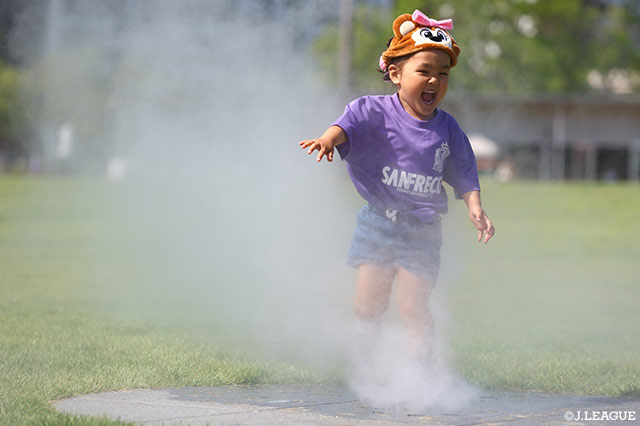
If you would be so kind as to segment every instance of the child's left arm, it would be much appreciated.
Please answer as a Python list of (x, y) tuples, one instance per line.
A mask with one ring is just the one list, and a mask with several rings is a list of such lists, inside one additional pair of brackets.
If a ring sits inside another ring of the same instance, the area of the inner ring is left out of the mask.
[(469, 210), (469, 215), (473, 224), (478, 230), (478, 242), (482, 241), (486, 244), (495, 234), (495, 229), (483, 208), (481, 202), (480, 191), (473, 190), (460, 195), (464, 200)]

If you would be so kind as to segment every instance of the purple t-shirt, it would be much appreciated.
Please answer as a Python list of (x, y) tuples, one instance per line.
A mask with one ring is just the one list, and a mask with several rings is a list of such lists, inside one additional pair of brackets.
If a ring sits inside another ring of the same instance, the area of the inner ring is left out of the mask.
[(342, 128), (348, 136), (348, 141), (336, 147), (342, 159), (346, 161), (350, 176), (359, 194), (372, 204), (410, 214), (425, 222), (433, 222), (439, 215), (447, 212), (447, 194), (442, 184), (443, 180), (453, 187), (456, 196), (472, 190), (480, 190), (476, 161), (468, 139), (452, 116), (438, 108), (435, 119), (427, 121), (418, 120), (407, 113), (402, 106), (396, 94), (384, 96), (364, 96), (349, 103), (341, 117), (333, 124)]

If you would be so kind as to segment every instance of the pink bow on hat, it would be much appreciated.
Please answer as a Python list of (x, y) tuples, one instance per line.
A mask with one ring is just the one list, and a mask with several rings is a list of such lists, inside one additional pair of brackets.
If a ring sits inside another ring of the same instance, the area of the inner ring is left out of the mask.
[(412, 15), (412, 20), (417, 23), (424, 26), (440, 28), (446, 30), (453, 30), (453, 19), (435, 20), (430, 18), (426, 15), (420, 11), (416, 9)]

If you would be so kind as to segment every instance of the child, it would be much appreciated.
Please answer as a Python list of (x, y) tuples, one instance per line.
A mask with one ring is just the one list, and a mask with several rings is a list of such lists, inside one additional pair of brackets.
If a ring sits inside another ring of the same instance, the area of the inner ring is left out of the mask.
[(452, 116), (437, 108), (447, 92), (450, 69), (456, 65), (460, 49), (448, 32), (453, 26), (452, 20), (434, 21), (416, 9), (413, 15), (405, 14), (396, 18), (393, 24), (394, 36), (380, 58), (380, 65), (386, 80), (390, 80), (397, 88), (397, 93), (386, 96), (364, 96), (348, 104), (343, 115), (319, 138), (300, 142), (300, 146), (310, 154), (316, 150), (318, 163), (324, 156), (331, 163), (335, 147), (346, 162), (350, 176), (358, 192), (369, 203), (358, 212), (356, 229), (348, 257), (348, 264), (357, 268), (357, 294), (354, 307), (360, 330), (370, 340), (375, 338), (379, 321), (389, 304), (393, 280), (397, 278), (399, 311), (410, 336), (410, 352), (415, 360), (429, 359), (433, 328), (428, 302), (429, 291), (435, 284), (439, 271), (441, 239), (440, 215), (447, 213), (447, 196), (442, 180), (451, 185), (457, 198), (463, 198), (468, 207), (470, 219), (478, 231), (478, 240), (486, 243), (493, 237), (495, 230), (482, 206), (475, 158), (468, 139)]

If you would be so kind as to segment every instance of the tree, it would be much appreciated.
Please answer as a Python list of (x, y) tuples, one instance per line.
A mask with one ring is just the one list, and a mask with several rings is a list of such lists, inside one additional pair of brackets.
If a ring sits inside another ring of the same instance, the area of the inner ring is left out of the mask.
[[(380, 90), (383, 86), (381, 75), (377, 66), (379, 57), (384, 50), (389, 37), (388, 33), (390, 26), (389, 22), (393, 19), (386, 8), (363, 5), (357, 5), (354, 12), (353, 33), (353, 42), (350, 85), (360, 90)], [(336, 22), (328, 25), (323, 35), (318, 38), (312, 46), (313, 53), (322, 66), (325, 78), (332, 84), (337, 84), (336, 72), (337, 66), (337, 56), (336, 52), (338, 40), (338, 27)]]
[(19, 74), (16, 69), (1, 62), (0, 63), (0, 139), (7, 139), (13, 134), (13, 128), (12, 117), (15, 112), (17, 106), (19, 85)]
[[(377, 60), (391, 34), (391, 21), (401, 13), (410, 13), (416, 8), (437, 19), (453, 18), (455, 27), (452, 32), (462, 49), (459, 64), (452, 74), (451, 90), (463, 92), (529, 94), (534, 93), (580, 93), (598, 91), (612, 91), (618, 93), (637, 93), (640, 89), (640, 7), (634, 0), (486, 0), (481, 2), (474, 0), (429, 1), (425, 0), (398, 0), (393, 3), (390, 13), (387, 8), (358, 5), (354, 24), (353, 86), (357, 91), (382, 87), (375, 72)], [(328, 70), (335, 69), (334, 48), (335, 30), (332, 26), (315, 42), (314, 51)]]
[(0, 170), (3, 168), (4, 162), (12, 162), (16, 156), (23, 154), (26, 150), (24, 144), (24, 133), (26, 129), (25, 119), (26, 117), (24, 108), (20, 98), (22, 81), (22, 76), (18, 69), (0, 61), (0, 161)]

